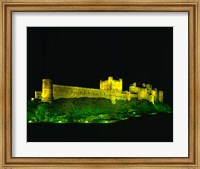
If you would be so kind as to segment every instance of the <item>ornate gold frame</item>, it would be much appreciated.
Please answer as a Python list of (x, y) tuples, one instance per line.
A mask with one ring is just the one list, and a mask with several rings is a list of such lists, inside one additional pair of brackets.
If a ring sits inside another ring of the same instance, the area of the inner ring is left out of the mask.
[[(200, 80), (198, 72), (200, 71), (199, 63), (200, 55), (200, 46), (199, 42), (200, 34), (200, 22), (198, 16), (200, 16), (200, 8), (199, 10), (200, 1), (198, 0), (148, 0), (103, 0), (99, 1), (91, 0), (16, 0), (0, 0), (0, 10), (1, 8), (0, 17), (0, 65), (1, 77), (0, 84), (0, 122), (1, 126), (0, 131), (0, 164), (1, 168), (71, 168), (124, 168), (122, 167), (131, 168), (192, 168), (200, 168), (200, 136), (199, 132), (200, 118), (199, 112), (200, 101), (199, 96)], [(120, 11), (130, 11), (153, 12), (159, 11), (160, 12), (173, 12), (184, 11), (189, 13), (189, 92), (189, 157), (185, 158), (135, 158), (56, 158), (13, 158), (11, 155), (12, 148), (11, 147), (12, 140), (11, 139), (11, 121), (12, 117), (11, 108), (11, 95), (12, 97), (11, 88), (12, 85), (11, 76), (12, 56), (11, 45), (12, 40), (11, 35), (11, 27), (12, 13), (17, 11)]]

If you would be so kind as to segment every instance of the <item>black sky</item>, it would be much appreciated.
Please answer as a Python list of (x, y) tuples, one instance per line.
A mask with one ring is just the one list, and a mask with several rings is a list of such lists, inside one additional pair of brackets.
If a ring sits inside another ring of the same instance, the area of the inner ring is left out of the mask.
[(34, 90), (41, 90), (42, 80), (44, 78), (49, 78), (53, 80), (53, 83), (75, 86), (98, 88), (100, 79), (105, 80), (109, 76), (113, 76), (114, 79), (123, 78), (123, 90), (128, 90), (129, 85), (134, 82), (144, 83), (149, 83), (153, 85), (153, 88), (157, 88), (164, 91), (164, 101), (172, 106), (173, 100), (173, 27), (27, 27), (27, 95), (28, 99), (34, 96)]

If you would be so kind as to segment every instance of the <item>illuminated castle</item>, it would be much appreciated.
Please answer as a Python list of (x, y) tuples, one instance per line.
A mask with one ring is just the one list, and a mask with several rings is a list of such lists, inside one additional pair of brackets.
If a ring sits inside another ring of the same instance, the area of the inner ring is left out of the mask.
[(143, 83), (142, 87), (138, 87), (136, 83), (136, 82), (130, 85), (129, 87), (129, 91), (124, 91), (122, 90), (123, 84), (123, 79), (115, 80), (111, 76), (107, 78), (109, 79), (104, 81), (100, 80), (100, 89), (89, 88), (81, 87), (69, 86), (54, 84), (53, 85), (52, 80), (48, 79), (43, 79), (42, 82), (42, 91), (35, 91), (35, 98), (32, 98), (32, 100), (37, 99), (41, 99), (42, 102), (52, 102), (52, 100), (54, 100), (62, 98), (79, 98), (83, 97), (94, 98), (104, 98), (109, 99), (111, 100), (114, 105), (116, 101), (117, 100), (126, 100), (130, 101), (131, 99), (146, 100), (153, 103), (154, 105), (154, 102), (159, 102), (163, 103), (163, 91), (157, 91), (157, 89), (152, 89), (152, 85)]

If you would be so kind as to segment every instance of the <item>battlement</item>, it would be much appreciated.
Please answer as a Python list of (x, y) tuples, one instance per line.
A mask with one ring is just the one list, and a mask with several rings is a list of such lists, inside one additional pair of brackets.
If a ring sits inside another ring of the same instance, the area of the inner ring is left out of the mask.
[(109, 79), (104, 81), (100, 80), (100, 89), (103, 90), (107, 90), (116, 91), (122, 93), (122, 89), (123, 81), (122, 79), (116, 80), (114, 80), (112, 76), (110, 76), (107, 78)]
[(137, 86), (137, 83), (135, 82), (129, 86), (129, 89), (130, 93), (135, 94), (139, 95), (137, 96), (138, 100), (142, 100), (144, 99), (149, 101), (153, 103), (158, 102), (164, 103), (163, 102), (163, 91), (157, 91), (157, 88), (152, 89), (152, 85), (150, 84), (148, 84), (142, 83), (142, 87)]
[[(35, 98), (39, 99), (43, 102), (52, 102), (52, 100), (55, 100), (61, 98), (78, 98), (82, 97), (95, 98), (106, 98), (111, 100), (114, 105), (116, 101), (117, 100), (126, 100), (130, 101), (131, 99), (146, 100), (153, 103), (154, 104), (155, 102), (159, 102), (163, 103), (163, 91), (157, 91), (157, 89), (152, 89), (152, 85), (143, 83), (141, 87), (137, 86), (137, 83), (135, 82), (129, 86), (129, 91), (122, 91), (123, 84), (123, 80), (122, 79), (116, 80), (114, 80), (112, 76), (109, 76), (107, 80), (103, 81), (104, 80), (100, 80), (100, 89), (82, 87), (74, 86), (67, 86), (63, 85), (53, 84), (51, 79), (43, 79), (42, 82), (42, 92), (38, 91), (35, 92)], [(34, 100), (34, 98), (31, 99)]]

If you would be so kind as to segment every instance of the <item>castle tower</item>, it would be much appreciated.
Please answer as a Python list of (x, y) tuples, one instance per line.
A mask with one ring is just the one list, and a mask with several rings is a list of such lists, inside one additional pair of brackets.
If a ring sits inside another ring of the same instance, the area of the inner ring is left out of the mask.
[(163, 91), (159, 91), (158, 94), (158, 99), (160, 103), (163, 103)]
[(108, 80), (110, 83), (113, 81), (113, 77), (111, 76), (110, 77), (109, 75)]
[(109, 79), (104, 81), (100, 80), (100, 89), (103, 90), (107, 90), (119, 92), (122, 92), (123, 82), (124, 81), (120, 78), (119, 80), (114, 80), (112, 76), (110, 76), (107, 78)]
[(119, 80), (119, 91), (122, 92), (123, 88), (123, 79), (121, 77)]
[(51, 102), (53, 99), (53, 93), (52, 80), (48, 79), (43, 79), (42, 82), (42, 102)]
[(41, 91), (35, 91), (35, 99), (41, 99)]

